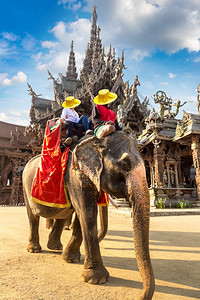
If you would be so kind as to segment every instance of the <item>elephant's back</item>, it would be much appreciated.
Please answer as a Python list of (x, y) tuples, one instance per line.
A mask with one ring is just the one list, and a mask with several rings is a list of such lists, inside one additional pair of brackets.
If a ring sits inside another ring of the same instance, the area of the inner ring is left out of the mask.
[(38, 155), (29, 160), (25, 167), (23, 171), (22, 182), (23, 180), (23, 187), (26, 191), (30, 192), (31, 190), (33, 180), (35, 176), (36, 171), (39, 164), (41, 155)]

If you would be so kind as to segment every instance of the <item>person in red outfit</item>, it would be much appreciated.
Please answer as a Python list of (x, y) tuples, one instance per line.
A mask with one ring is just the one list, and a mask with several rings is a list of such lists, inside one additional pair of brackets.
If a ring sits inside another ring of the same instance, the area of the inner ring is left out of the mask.
[(94, 125), (94, 132), (96, 136), (100, 138), (109, 134), (116, 130), (121, 130), (121, 129), (117, 121), (116, 114), (116, 113), (109, 108), (109, 104), (116, 100), (117, 99), (117, 95), (116, 94), (111, 92), (107, 89), (103, 89), (98, 92), (98, 94), (94, 99), (94, 103), (96, 104), (93, 109), (92, 114), (92, 121)]

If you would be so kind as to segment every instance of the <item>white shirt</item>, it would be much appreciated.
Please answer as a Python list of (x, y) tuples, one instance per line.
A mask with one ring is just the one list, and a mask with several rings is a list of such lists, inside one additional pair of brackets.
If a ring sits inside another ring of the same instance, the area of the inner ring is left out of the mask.
[(78, 113), (74, 110), (67, 108), (63, 108), (61, 116), (61, 118), (67, 120), (65, 121), (70, 121), (75, 123), (79, 123), (78, 122), (80, 119)]

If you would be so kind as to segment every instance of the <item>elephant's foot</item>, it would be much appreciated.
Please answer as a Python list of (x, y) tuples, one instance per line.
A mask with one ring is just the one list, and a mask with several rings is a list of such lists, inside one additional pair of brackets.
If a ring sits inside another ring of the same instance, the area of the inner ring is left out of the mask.
[(47, 245), (48, 249), (53, 250), (63, 250), (63, 246), (60, 241), (59, 239), (59, 241), (50, 239), (51, 240), (49, 240)]
[(62, 256), (64, 260), (68, 263), (76, 263), (80, 261), (81, 255), (80, 250), (78, 249), (74, 251), (73, 252), (70, 248), (66, 248), (63, 253)]
[(93, 269), (84, 269), (83, 274), (82, 272), (81, 280), (85, 282), (87, 282), (91, 284), (101, 284), (105, 283), (108, 279), (109, 275), (109, 273), (103, 265), (101, 265)]
[(30, 242), (27, 247), (28, 252), (33, 253), (37, 253), (41, 252), (41, 248), (42, 249), (39, 243), (36, 243)]

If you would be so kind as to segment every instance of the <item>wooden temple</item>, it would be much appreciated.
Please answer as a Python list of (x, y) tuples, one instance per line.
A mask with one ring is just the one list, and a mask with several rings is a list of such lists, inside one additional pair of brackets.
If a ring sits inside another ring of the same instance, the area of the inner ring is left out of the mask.
[(30, 120), (30, 125), (26, 127), (0, 122), (1, 131), (0, 142), (0, 204), (7, 205), (16, 205), (23, 202), (21, 183), (21, 176), (25, 163), (33, 156), (41, 153), (44, 133), (47, 120), (60, 117), (62, 109), (62, 104), (67, 95), (72, 95), (81, 100), (81, 105), (76, 108), (79, 115), (85, 114), (90, 118), (93, 105), (93, 99), (100, 89), (108, 89), (118, 95), (117, 100), (112, 103), (112, 109), (116, 112), (119, 124), (123, 129), (137, 137), (139, 149), (145, 162), (152, 206), (158, 198), (166, 199), (166, 204), (174, 206), (180, 199), (188, 200), (192, 205), (197, 205), (200, 198), (200, 146), (199, 142), (200, 134), (200, 116), (184, 112), (182, 120), (175, 119), (180, 107), (184, 105), (178, 101), (175, 106), (176, 111), (172, 112), (172, 100), (162, 91), (158, 91), (154, 96), (154, 101), (160, 105), (160, 109), (158, 113), (154, 110), (150, 113), (149, 106), (149, 101), (147, 97), (141, 100), (138, 98), (137, 87), (141, 85), (136, 74), (131, 83), (123, 80), (123, 73), (126, 68), (124, 61), (124, 52), (121, 53), (120, 57), (116, 57), (115, 49), (110, 47), (106, 54), (100, 38), (100, 28), (97, 24), (97, 18), (96, 7), (94, 7), (91, 16), (91, 22), (90, 39), (88, 43), (79, 77), (77, 72), (73, 40), (71, 44), (69, 57), (65, 74), (58, 74), (58, 78), (54, 77), (48, 69), (48, 79), (53, 81), (54, 99), (50, 100), (43, 98), (41, 94), (36, 94), (28, 82), (28, 92), (31, 97)]

